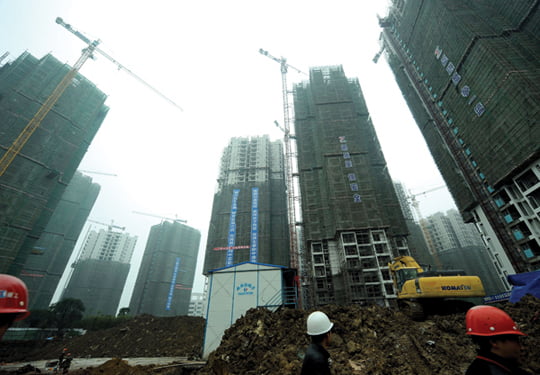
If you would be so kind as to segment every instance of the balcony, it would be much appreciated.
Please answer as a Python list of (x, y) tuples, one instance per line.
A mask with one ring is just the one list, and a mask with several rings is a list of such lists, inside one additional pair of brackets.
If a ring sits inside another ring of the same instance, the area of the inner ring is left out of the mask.
[(516, 240), (521, 240), (525, 238), (523, 234), (519, 229), (515, 229), (513, 232), (513, 235)]

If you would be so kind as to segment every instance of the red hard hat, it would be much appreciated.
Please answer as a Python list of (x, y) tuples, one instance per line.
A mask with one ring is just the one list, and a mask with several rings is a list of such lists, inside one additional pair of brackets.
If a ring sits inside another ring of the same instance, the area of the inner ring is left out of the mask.
[(513, 321), (509, 315), (502, 310), (492, 306), (480, 305), (470, 308), (466, 315), (466, 326), (468, 335), (485, 336), (506, 335), (510, 334), (526, 336), (527, 335), (518, 330), (517, 324)]
[(28, 306), (28, 291), (23, 281), (13, 276), (5, 274), (0, 274), (0, 313), (6, 314), (10, 313), (14, 313), (18, 314), (15, 320), (21, 320), (27, 317), (31, 313), (27, 310)]

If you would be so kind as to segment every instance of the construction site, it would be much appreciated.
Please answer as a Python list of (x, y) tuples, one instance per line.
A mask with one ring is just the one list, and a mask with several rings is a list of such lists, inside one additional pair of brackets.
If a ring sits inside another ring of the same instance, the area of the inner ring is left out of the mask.
[[(181, 107), (99, 48), (100, 39), (91, 40), (58, 17), (55, 22), (86, 44), (73, 68), (49, 54), (39, 60), (27, 52), (0, 67), (0, 129), (5, 136), (0, 148), (0, 272), (27, 280), (30, 297), (29, 311), (56, 313), (52, 297), (64, 271), (70, 274), (59, 299), (81, 300), (80, 318), (74, 318), (71, 332), (56, 317), (33, 326), (17, 321), (0, 344), (0, 374), (58, 373), (53, 362), (68, 351), (73, 359), (69, 372), (76, 375), (190, 374), (209, 375), (258, 374), (299, 374), (312, 336), (325, 336), (322, 346), (328, 349), (332, 374), (463, 375), (478, 353), (464, 316), (475, 305), (498, 306), (517, 323), (512, 329), (523, 333), (519, 364), (532, 374), (540, 374), (540, 132), (537, 120), (539, 114), (540, 6), (537, 0), (519, 0), (508, 6), (504, 0), (393, 0), (386, 15), (378, 17), (380, 49), (373, 60), (375, 64), (383, 57), (458, 208), (423, 216), (417, 200), (446, 186), (430, 187), (414, 194), (392, 178), (360, 79), (348, 76), (343, 65), (312, 66), (307, 73), (265, 50), (258, 50), (281, 74), (283, 119), (273, 121), (283, 140), (273, 140), (267, 135), (231, 135), (222, 153), (206, 236), (183, 219), (132, 211), (161, 221), (149, 227), (147, 241), (134, 277), (129, 303), (122, 305), (137, 237), (123, 232), (126, 228), (88, 219), (101, 188), (76, 170), (109, 111), (104, 93), (78, 72), (86, 61), (100, 55), (182, 111)], [(204, 250), (202, 306), (196, 316), (189, 316), (192, 305), (201, 239)], [(326, 331), (309, 333), (308, 315), (315, 311), (324, 311), (332, 323)], [(107, 226), (108, 230), (88, 231), (74, 263), (68, 264), (86, 222)], [(75, 326), (87, 318), (110, 318), (112, 328), (84, 330)], [(289, 88), (288, 73), (292, 70), (304, 77)], [(192, 184), (193, 176), (184, 175), (180, 185)], [(157, 182), (156, 197), (167, 188)], [(0, 289), (0, 299), (15, 294)], [(180, 201), (183, 186), (175, 186)], [(44, 327), (52, 321), (58, 328)]]
[[(124, 325), (107, 330), (92, 332), (69, 341), (41, 343), (19, 344), (2, 342), (0, 361), (13, 362), (2, 366), (3, 371), (8, 367), (13, 371), (25, 366), (29, 373), (35, 373), (32, 364), (43, 373), (45, 360), (55, 360), (66, 346), (75, 358), (70, 374), (138, 374), (206, 374), (210, 375), (245, 374), (299, 374), (303, 356), (310, 339), (305, 333), (305, 320), (310, 311), (287, 308), (272, 312), (265, 308), (250, 309), (227, 330), (220, 345), (205, 362), (200, 359), (204, 325), (202, 318), (180, 317), (158, 318), (146, 315), (139, 316)], [(465, 332), (464, 313), (433, 317), (423, 322), (413, 321), (399, 311), (378, 306), (361, 307), (357, 305), (343, 306), (332, 305), (322, 308), (335, 324), (332, 344), (329, 348), (333, 374), (430, 375), (447, 375), (462, 374), (475, 356), (475, 346)], [(540, 374), (540, 299), (528, 297), (518, 303), (501, 305), (516, 321), (522, 331), (529, 335), (523, 340), (522, 363), (533, 374)], [(81, 368), (76, 365), (86, 358), (94, 358), (94, 365)], [(133, 358), (145, 358), (146, 365), (133, 365)], [(26, 373), (22, 369), (18, 374)]]

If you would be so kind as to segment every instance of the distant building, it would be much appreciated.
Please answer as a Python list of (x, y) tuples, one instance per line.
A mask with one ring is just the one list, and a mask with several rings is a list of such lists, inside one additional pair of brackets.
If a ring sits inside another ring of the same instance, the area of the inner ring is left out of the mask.
[(134, 315), (147, 314), (164, 317), (169, 316), (187, 315), (189, 311), (190, 298), (193, 284), (201, 235), (199, 231), (182, 223), (165, 221), (160, 224), (152, 226), (141, 263), (130, 304), (130, 313)]
[(100, 186), (89, 177), (77, 172), (73, 177), (62, 196), (60, 201), (44, 231), (33, 247), (19, 276), (26, 284), (30, 294), (29, 305), (30, 310), (42, 310), (47, 309), (60, 280), (90, 212), (99, 194)]
[(277, 265), (288, 267), (290, 262), (289, 241), (283, 146), (281, 141), (270, 141), (268, 136), (246, 138), (232, 138), (222, 155), (217, 191), (214, 196), (212, 213), (208, 235), (203, 273), (208, 275), (208, 271), (247, 261)]
[[(104, 105), (107, 96), (91, 82), (78, 73), (58, 101), (46, 116), (0, 178), (0, 273), (19, 275), (29, 257), (35, 249), (36, 242), (42, 235), (84, 155), (108, 112), (108, 107)], [(0, 130), (1, 138), (0, 157), (4, 156), (7, 150), (31, 120), (45, 101), (71, 68), (50, 55), (37, 59), (26, 51), (14, 61), (0, 66)]]
[(462, 218), (457, 210), (448, 210), (445, 214), (439, 213), (429, 216), (426, 220), (428, 224), (427, 227), (436, 250), (438, 259), (444, 268), (463, 269), (470, 275), (477, 275), (482, 279), (487, 295), (497, 294), (511, 289), (508, 281), (504, 278), (498, 278), (498, 273), (495, 267), (496, 262), (489, 257), (493, 256), (487, 250), (475, 225), (464, 223)]
[(439, 254), (447, 249), (455, 247), (480, 246), (484, 245), (481, 237), (474, 224), (466, 224), (460, 216), (457, 210), (452, 209), (447, 211), (445, 214), (441, 212), (431, 215), (426, 219), (433, 243)]
[(306, 272), (302, 281), (308, 284), (312, 295), (310, 304), (319, 305), (329, 304), (372, 303), (388, 305), (396, 298), (388, 266), (393, 257), (400, 255), (409, 255), (407, 240), (408, 231), (393, 184), (357, 79), (348, 79), (341, 66), (311, 68), (309, 81), (294, 86), (294, 106), (295, 130), (298, 148), (298, 164), (301, 195)]
[(130, 268), (130, 262), (138, 237), (114, 230), (110, 225), (107, 230), (100, 229), (99, 231), (92, 230), (87, 234), (80, 257), (74, 265), (73, 273), (61, 298), (73, 298), (82, 300), (85, 306), (84, 316), (107, 315), (115, 316)]
[(540, 104), (540, 44), (538, 40), (540, 17), (536, 0), (510, 1), (505, 0), (475, 1), (461, 0), (447, 1), (393, 0), (387, 17), (381, 20), (383, 47), (387, 54), (389, 64), (436, 163), (465, 221), (476, 223), (482, 233), (492, 261), (502, 280), (509, 274), (539, 269), (540, 265), (540, 128), (538, 124), (538, 108)]
[(113, 261), (124, 263), (129, 263), (131, 259), (137, 240), (137, 236), (130, 236), (129, 234), (122, 232), (113, 230), (113, 228), (109, 226), (108, 230), (101, 229), (98, 231), (90, 230), (81, 251), (80, 259), (95, 259)]
[(205, 293), (192, 293), (191, 296), (190, 304), (189, 305), (188, 316), (194, 316), (203, 317), (203, 319), (206, 315), (205, 306), (206, 308), (206, 302)]
[(394, 185), (396, 192), (405, 220), (407, 228), (409, 232), (408, 239), (408, 246), (411, 254), (420, 265), (424, 267), (428, 265), (436, 265), (432, 255), (429, 251), (421, 226), (416, 222), (411, 209), (411, 205), (408, 198), (408, 195), (403, 184), (399, 182), (394, 182)]

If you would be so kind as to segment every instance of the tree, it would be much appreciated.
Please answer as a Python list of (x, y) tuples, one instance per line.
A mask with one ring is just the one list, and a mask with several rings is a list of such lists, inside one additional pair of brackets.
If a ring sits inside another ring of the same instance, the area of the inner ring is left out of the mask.
[(65, 329), (74, 327), (75, 324), (82, 319), (85, 308), (83, 303), (81, 300), (72, 298), (66, 298), (50, 306), (49, 309), (52, 312), (54, 321), (59, 334), (61, 337)]

